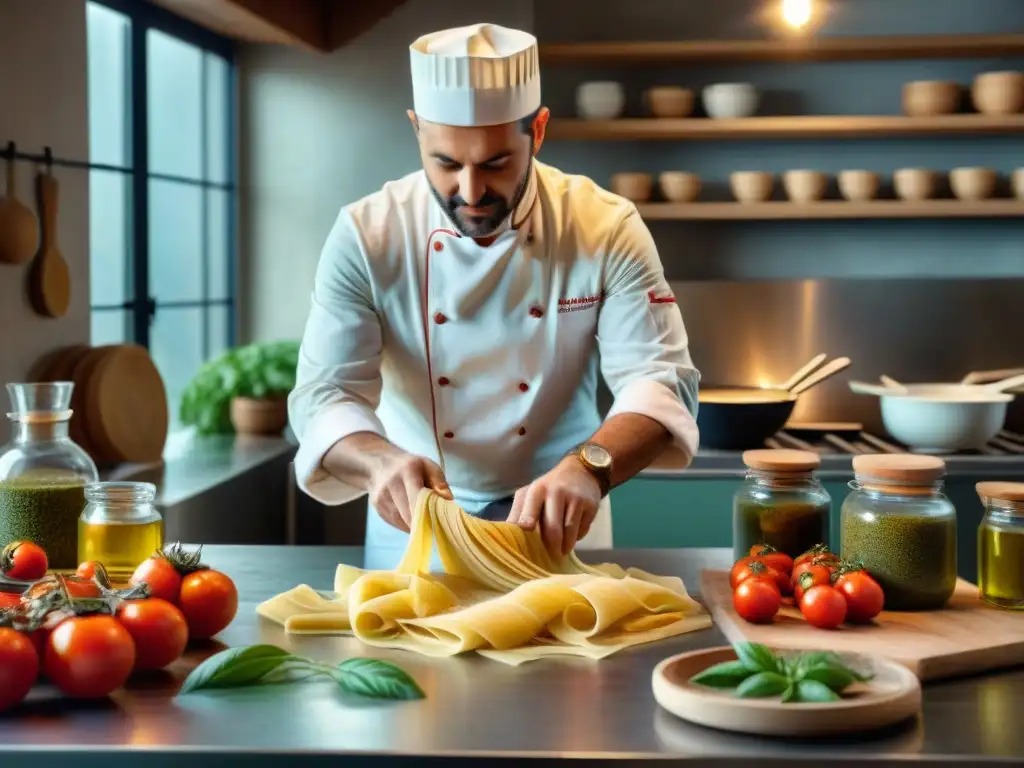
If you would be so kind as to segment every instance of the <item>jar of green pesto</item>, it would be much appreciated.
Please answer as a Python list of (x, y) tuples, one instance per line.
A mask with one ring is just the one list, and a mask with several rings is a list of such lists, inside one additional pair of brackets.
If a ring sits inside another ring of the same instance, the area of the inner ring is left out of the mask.
[(841, 555), (844, 560), (861, 563), (885, 590), (885, 610), (932, 610), (944, 607), (955, 590), (957, 578), (957, 524), (955, 507), (943, 493), (944, 461), (939, 457), (907, 454), (857, 455), (853, 460), (855, 479), (849, 485), (852, 491), (844, 501), (841, 514)]
[(829, 494), (813, 474), (820, 465), (820, 456), (815, 452), (783, 449), (760, 449), (743, 452), (743, 460), (748, 469), (744, 482), (733, 496), (733, 532), (734, 560), (747, 556), (754, 545), (768, 545), (795, 558), (817, 544), (828, 543), (831, 502)]
[(70, 403), (74, 384), (69, 382), (7, 384), (13, 408), (8, 415), (12, 422), (12, 440), (0, 450), (0, 549), (15, 540), (31, 541), (46, 550), (50, 567), (57, 570), (74, 569), (78, 563), (78, 519), (85, 505), (85, 486), (98, 480), (96, 465), (87, 453), (69, 437)]

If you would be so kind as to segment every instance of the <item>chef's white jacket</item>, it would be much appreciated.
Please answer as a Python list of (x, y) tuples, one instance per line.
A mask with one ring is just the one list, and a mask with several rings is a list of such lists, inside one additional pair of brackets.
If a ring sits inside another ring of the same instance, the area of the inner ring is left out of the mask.
[[(314, 283), (311, 308), (301, 346), (296, 385), (289, 399), (290, 421), (300, 445), (295, 461), (299, 488), (323, 503), (334, 505), (357, 499), (361, 491), (328, 475), (320, 465), (324, 454), (340, 439), (357, 432), (376, 432), (405, 450), (440, 463), (456, 499), (469, 513), (508, 496), (552, 468), (571, 447), (589, 438), (602, 423), (597, 407), (598, 364), (615, 399), (609, 415), (628, 412), (643, 414), (663, 424), (687, 458), (696, 453), (699, 433), (695, 421), (699, 375), (691, 360), (685, 327), (650, 233), (632, 203), (597, 186), (593, 181), (534, 161), (527, 190), (504, 231), (487, 247), (459, 234), (434, 198), (423, 170), (386, 184), (381, 190), (343, 208), (324, 246)], [(369, 567), (394, 567), (408, 536), (383, 522), (371, 507), (368, 518), (366, 548), (390, 551)], [(611, 547), (610, 509), (606, 499), (582, 547)]]

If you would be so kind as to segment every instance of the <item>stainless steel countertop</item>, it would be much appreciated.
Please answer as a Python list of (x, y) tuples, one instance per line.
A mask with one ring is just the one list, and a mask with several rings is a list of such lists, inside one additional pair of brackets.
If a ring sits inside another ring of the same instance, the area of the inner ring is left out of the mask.
[[(0, 765), (30, 764), (35, 768), (62, 764), (68, 750), (104, 765), (168, 764), (187, 751), (190, 768), (205, 764), (228, 765), (231, 755), (255, 754), (267, 760), (288, 754), (289, 764), (351, 754), (382, 764), (419, 758), (486, 758), (490, 763), (501, 759), (571, 757), (587, 762), (678, 759), (718, 765), (743, 764), (756, 757), (792, 762), (843, 758), (835, 766), (885, 762), (999, 759), (1024, 762), (1024, 670), (927, 685), (922, 719), (884, 734), (812, 743), (783, 742), (717, 732), (687, 724), (660, 710), (650, 692), (650, 675), (657, 661), (678, 652), (725, 643), (715, 628), (631, 650), (599, 662), (575, 659), (544, 660), (513, 668), (475, 656), (433, 660), (409, 653), (368, 648), (349, 637), (292, 638), (253, 613), (257, 602), (301, 583), (329, 589), (337, 562), (362, 563), (360, 548), (212, 546), (204, 549), (207, 562), (233, 576), (240, 589), (240, 614), (219, 639), (230, 646), (269, 642), (321, 660), (338, 660), (358, 654), (395, 660), (414, 675), (428, 694), (426, 701), (370, 705), (345, 699), (328, 683), (172, 697), (188, 670), (212, 649), (196, 650), (166, 673), (134, 682), (104, 702), (71, 702), (41, 687), (20, 710), (0, 717)], [(592, 554), (587, 560), (608, 560), (681, 577), (695, 593), (700, 568), (726, 566), (730, 553), (724, 549), (628, 550)]]

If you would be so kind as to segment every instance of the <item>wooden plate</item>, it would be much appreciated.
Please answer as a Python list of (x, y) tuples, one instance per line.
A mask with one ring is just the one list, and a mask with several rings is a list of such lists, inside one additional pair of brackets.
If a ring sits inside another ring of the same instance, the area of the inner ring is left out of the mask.
[(690, 652), (671, 657), (659, 663), (652, 674), (652, 686), (655, 698), (660, 706), (684, 720), (704, 726), (737, 732), (769, 736), (827, 736), (873, 730), (898, 723), (920, 713), (922, 700), (920, 681), (903, 666), (875, 656), (841, 654), (844, 663), (875, 676), (869, 683), (852, 685), (841, 701), (821, 704), (794, 703), (782, 704), (778, 697), (759, 699), (738, 699), (729, 691), (721, 691), (688, 682), (692, 676), (718, 663), (737, 659), (734, 650), (728, 646)]

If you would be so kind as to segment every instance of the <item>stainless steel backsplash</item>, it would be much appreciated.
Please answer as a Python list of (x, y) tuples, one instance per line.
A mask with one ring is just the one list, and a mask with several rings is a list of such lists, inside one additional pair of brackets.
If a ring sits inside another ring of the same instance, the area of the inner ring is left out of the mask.
[[(1024, 367), (1024, 279), (940, 279), (922, 278), (771, 281), (701, 281), (672, 283), (688, 330), (694, 362), (702, 373), (702, 387), (717, 384), (780, 384), (817, 353), (851, 357), (851, 367), (800, 397), (793, 421), (858, 421), (876, 433), (883, 433), (877, 398), (854, 395), (846, 384), (851, 379), (874, 381), (883, 373), (903, 382), (958, 381), (971, 371)], [(1008, 428), (1024, 432), (1024, 399), (1022, 395), (1009, 411)]]

